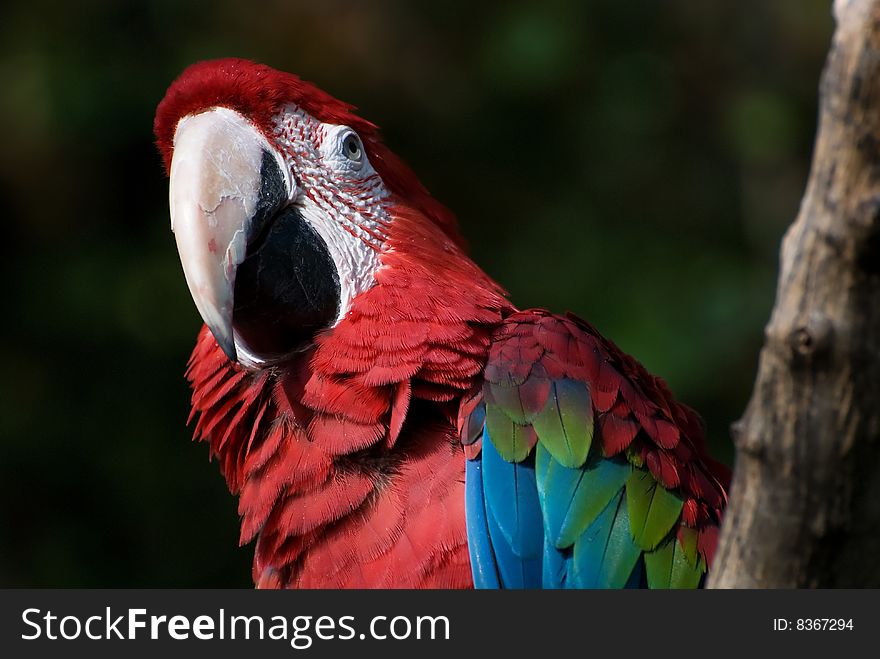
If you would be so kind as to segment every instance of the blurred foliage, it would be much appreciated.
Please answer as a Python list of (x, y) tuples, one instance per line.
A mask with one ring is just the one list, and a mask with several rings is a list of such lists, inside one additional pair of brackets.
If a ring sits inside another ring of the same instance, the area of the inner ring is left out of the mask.
[(199, 322), (184, 283), (169, 226), (166, 183), (151, 138), (152, 113), (170, 81), (192, 61), (227, 55), (250, 57), (299, 74), (360, 107), (364, 115), (383, 126), (388, 143), (413, 166), (433, 193), (457, 212), (476, 260), (507, 287), (518, 305), (576, 311), (670, 382), (673, 390), (705, 416), (716, 455), (731, 460), (727, 426), (744, 410), (774, 289), (777, 243), (795, 214), (806, 175), (814, 127), (817, 81), (833, 25), (827, 0), (728, 0), (484, 2), (203, 1), (49, 3), (34, 0), (5, 5), (0, 23), (0, 116), (5, 132), (0, 160), (0, 207), (7, 236), (2, 265), (6, 296), (0, 383), (0, 480), (5, 493), (0, 532), (0, 586), (250, 586), (250, 548), (238, 549), (236, 505), (203, 447), (189, 443), (188, 391), (182, 375)]

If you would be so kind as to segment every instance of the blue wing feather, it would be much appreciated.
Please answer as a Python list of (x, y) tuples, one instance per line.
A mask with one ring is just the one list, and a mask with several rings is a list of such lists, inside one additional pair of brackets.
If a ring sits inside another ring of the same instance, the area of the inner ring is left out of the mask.
[[(540, 557), (523, 558), (515, 554), (501, 531), (490, 509), (488, 513), (488, 523), (490, 536), (494, 550), (500, 578), (501, 586), (506, 589), (523, 589), (540, 587), (541, 569)], [(537, 583), (534, 575), (537, 570)]]
[(468, 542), (470, 559), (475, 588), (484, 589), (495, 589), (500, 588), (500, 584), (496, 562), (490, 539), (483, 492), (482, 461), (480, 458), (467, 461), (465, 477), (466, 495), (466, 515)]
[(632, 539), (629, 526), (625, 494), (622, 490), (611, 501), (597, 518), (577, 540), (574, 545), (573, 556), (573, 572), (570, 576), (573, 588), (623, 588), (628, 584), (642, 552)]
[(567, 575), (571, 568), (571, 549), (561, 550), (555, 547), (545, 534), (543, 561), (543, 571), (542, 588), (547, 589), (558, 589), (565, 588), (567, 584)]
[(601, 566), (607, 550), (608, 540), (621, 499), (621, 494), (618, 494), (592, 523), (577, 541), (574, 546), (572, 568), (569, 578), (573, 586), (579, 588), (598, 588), (600, 583)]
[(519, 463), (508, 463), (497, 453), (487, 431), (484, 430), (481, 459), (482, 483), (489, 537), (503, 587), (540, 588), (542, 580), (543, 533), (543, 520), (537, 493), (534, 462), (533, 457)]
[[(481, 456), (468, 462), (466, 469), (466, 507), (468, 540), (475, 588), (607, 588), (638, 587), (642, 580), (641, 551), (631, 537), (625, 494), (622, 486), (599, 515), (577, 538), (572, 546), (560, 548), (556, 541), (570, 508), (577, 508), (577, 499), (586, 494), (579, 490), (593, 479), (584, 479), (584, 471), (560, 466), (539, 444), (533, 456), (520, 463), (507, 462), (498, 453), (484, 428)], [(599, 489), (608, 488), (603, 481)]]
[(538, 492), (544, 519), (544, 530), (552, 546), (561, 548), (560, 537), (566, 517), (578, 492), (583, 475), (583, 470), (564, 467), (551, 456), (549, 452), (540, 443), (536, 446), (535, 453)]

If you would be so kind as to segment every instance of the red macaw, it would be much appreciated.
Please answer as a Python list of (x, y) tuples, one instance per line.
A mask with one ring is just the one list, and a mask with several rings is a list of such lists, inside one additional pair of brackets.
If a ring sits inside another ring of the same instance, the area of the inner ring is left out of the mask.
[(154, 130), (170, 181), (171, 222), (187, 282), (204, 324), (188, 366), (196, 437), (207, 441), (239, 503), (242, 544), (256, 539), (253, 578), (258, 587), (697, 587), (710, 563), (725, 502), (726, 469), (707, 456), (701, 422), (694, 412), (675, 401), (666, 385), (581, 319), (537, 309), (517, 310), (500, 287), (467, 256), (452, 214), (429, 194), (406, 165), (381, 143), (376, 126), (356, 115), (352, 108), (295, 76), (244, 60), (228, 59), (193, 64), (172, 84), (157, 109)]

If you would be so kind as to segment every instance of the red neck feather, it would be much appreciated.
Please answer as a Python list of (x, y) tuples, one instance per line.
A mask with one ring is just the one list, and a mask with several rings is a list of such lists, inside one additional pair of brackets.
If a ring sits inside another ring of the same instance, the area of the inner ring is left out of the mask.
[(253, 578), (261, 585), (330, 586), (434, 585), (466, 586), (470, 583), (464, 523), (463, 462), (454, 428), (458, 402), (484, 367), (491, 330), (513, 309), (498, 286), (465, 256), (456, 242), (414, 208), (397, 206), (374, 287), (355, 299), (349, 313), (334, 327), (318, 336), (313, 348), (282, 365), (258, 372), (246, 372), (226, 360), (208, 331), (202, 330), (187, 374), (193, 386), (193, 414), (200, 413), (195, 436), (210, 442), (232, 491), (239, 494), (243, 543), (258, 535)]

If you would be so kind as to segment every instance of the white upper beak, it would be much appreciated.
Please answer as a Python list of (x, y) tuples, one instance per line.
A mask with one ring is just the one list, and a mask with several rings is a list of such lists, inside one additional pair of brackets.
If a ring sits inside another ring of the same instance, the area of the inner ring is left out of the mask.
[[(231, 359), (236, 360), (236, 347), (232, 321), (236, 270), (245, 258), (250, 226), (260, 200), (262, 160), (265, 152), (280, 157), (261, 132), (249, 121), (233, 110), (217, 107), (205, 112), (180, 119), (175, 132), (169, 191), (171, 223), (189, 289), (199, 312), (221, 347)], [(285, 166), (279, 166), (288, 192), (292, 190), (289, 171)]]

